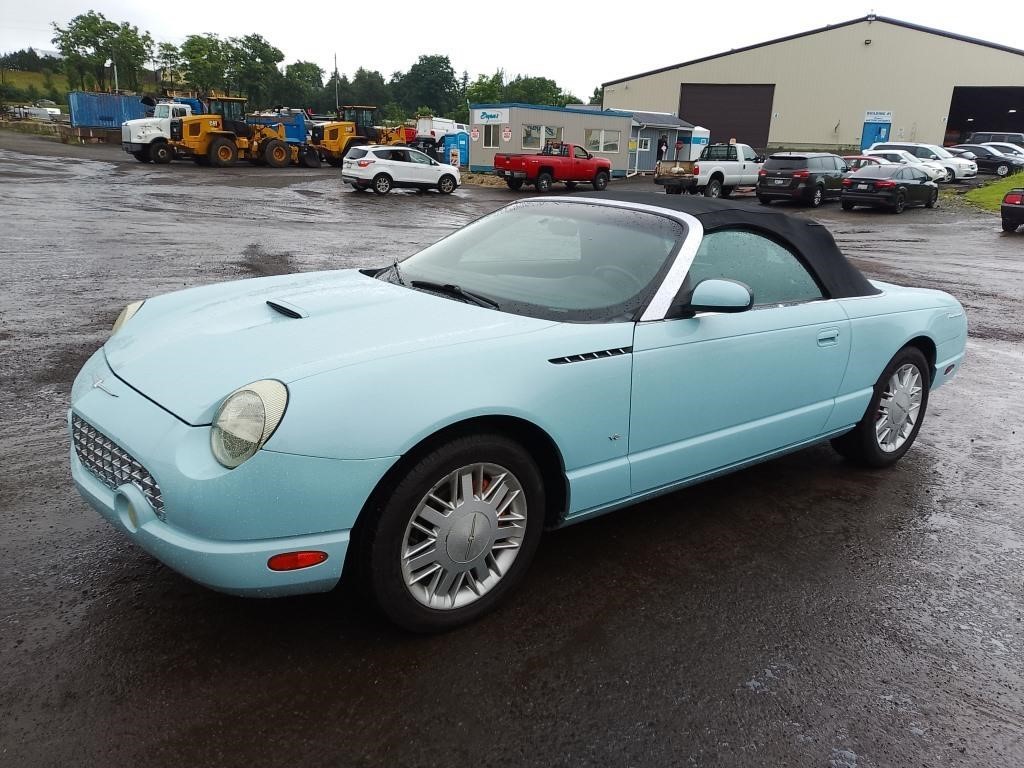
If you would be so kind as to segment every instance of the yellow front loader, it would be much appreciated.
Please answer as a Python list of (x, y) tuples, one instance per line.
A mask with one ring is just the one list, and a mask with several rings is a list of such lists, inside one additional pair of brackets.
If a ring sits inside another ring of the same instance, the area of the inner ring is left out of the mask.
[(293, 151), (286, 142), (284, 126), (250, 125), (245, 120), (246, 99), (230, 97), (211, 97), (209, 101), (209, 114), (172, 119), (170, 144), (179, 155), (190, 157), (198, 164), (224, 167), (233, 165), (239, 158), (276, 167), (286, 167), (293, 159)]
[(366, 106), (345, 106), (340, 108), (337, 121), (324, 122), (313, 126), (311, 133), (311, 143), (318, 151), (324, 161), (335, 167), (341, 166), (344, 157), (352, 147), (370, 144), (380, 144), (397, 145), (406, 143), (406, 131), (403, 127), (389, 128), (374, 125), (376, 107)]

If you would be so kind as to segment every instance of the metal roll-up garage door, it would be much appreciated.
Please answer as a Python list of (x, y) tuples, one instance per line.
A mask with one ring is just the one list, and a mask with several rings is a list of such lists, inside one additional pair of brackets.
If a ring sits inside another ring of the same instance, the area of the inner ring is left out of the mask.
[(732, 138), (758, 149), (767, 148), (775, 84), (745, 84), (737, 85), (681, 83), (679, 118), (709, 129), (711, 142), (727, 142)]

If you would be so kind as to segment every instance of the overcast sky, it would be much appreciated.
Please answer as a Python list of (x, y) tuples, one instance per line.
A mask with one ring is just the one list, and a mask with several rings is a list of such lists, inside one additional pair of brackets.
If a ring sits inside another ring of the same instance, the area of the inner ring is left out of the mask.
[[(0, 0), (0, 53), (28, 47), (53, 51), (51, 22), (63, 23), (92, 8), (116, 22), (127, 21), (149, 31), (156, 40), (180, 44), (188, 34), (213, 32), (225, 37), (259, 33), (285, 53), (287, 64), (298, 59), (315, 61), (329, 73), (336, 53), (339, 70), (351, 76), (358, 66), (379, 70), (388, 79), (395, 70), (407, 70), (421, 54), (448, 54), (458, 75), (467, 70), (472, 78), (502, 68), (509, 77), (519, 74), (549, 77), (585, 101), (600, 83), (652, 69), (863, 16), (869, 12), (1011, 46), (1024, 48), (1024, 4), (982, 3), (981, 7), (927, 0), (883, 0), (872, 5), (841, 0), (819, 1), (647, 2), (566, 1), (547, 4), (490, 0), (486, 2), (408, 2), (354, 5), (349, 3), (286, 3), (280, 12), (269, 12), (270, 3), (241, 4), (206, 0), (173, 0), (155, 3), (59, 0)], [(254, 13), (239, 13), (242, 6), (260, 10)], [(438, 9), (429, 17), (423, 14), (426, 8)]]

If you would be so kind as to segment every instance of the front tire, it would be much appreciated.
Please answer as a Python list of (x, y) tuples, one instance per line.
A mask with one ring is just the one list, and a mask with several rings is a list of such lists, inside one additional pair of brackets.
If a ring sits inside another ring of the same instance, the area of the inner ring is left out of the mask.
[(539, 470), (522, 446), (499, 434), (481, 434), (458, 437), (435, 448), (399, 473), (396, 483), (372, 514), (360, 547), (366, 581), (378, 607), (393, 623), (415, 632), (434, 632), (449, 629), (476, 619), (492, 609), (522, 580), (539, 543), (545, 512), (544, 486)]
[(375, 193), (379, 195), (385, 195), (389, 193), (392, 187), (392, 178), (386, 174), (379, 174), (372, 180), (372, 187)]
[(174, 159), (174, 152), (170, 146), (165, 142), (161, 141), (152, 145), (150, 149), (150, 154), (152, 161), (156, 164), (168, 164)]
[(943, 178), (943, 182), (950, 183), (956, 180), (955, 173), (952, 168), (947, 167), (945, 170), (945, 174)]
[(596, 191), (602, 191), (607, 188), (609, 181), (609, 174), (605, 171), (599, 171), (595, 176), (592, 183), (593, 189)]
[(278, 139), (272, 139), (266, 143), (262, 153), (264, 160), (268, 166), (275, 168), (284, 168), (289, 164), (290, 158), (290, 150), (286, 143)]
[(925, 416), (929, 397), (930, 371), (926, 358), (918, 348), (909, 346), (900, 350), (889, 363), (874, 386), (874, 391), (864, 416), (852, 431), (830, 441), (837, 452), (852, 462), (869, 467), (885, 467), (896, 463), (909, 449), (915, 440)]
[(439, 192), (446, 195), (453, 193), (457, 186), (455, 178), (449, 174), (444, 174), (439, 180), (437, 186)]

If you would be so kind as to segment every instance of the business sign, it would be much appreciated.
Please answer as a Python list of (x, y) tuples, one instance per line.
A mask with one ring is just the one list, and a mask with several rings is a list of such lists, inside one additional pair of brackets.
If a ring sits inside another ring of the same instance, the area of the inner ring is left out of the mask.
[(512, 131), (511, 126), (505, 125), (502, 130), (502, 140), (506, 143), (510, 142), (512, 138)]
[(472, 141), (475, 142), (479, 140), (480, 136), (480, 132), (479, 128), (474, 126), (471, 130), (470, 135)]
[(482, 124), (505, 123), (510, 122), (509, 108), (501, 109), (479, 109), (473, 110), (471, 123), (475, 124)]
[(864, 123), (892, 123), (892, 111), (877, 111), (868, 110), (865, 113)]

